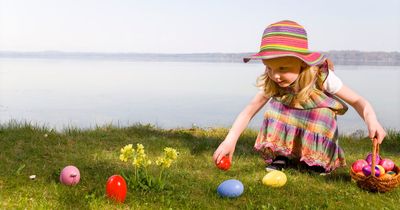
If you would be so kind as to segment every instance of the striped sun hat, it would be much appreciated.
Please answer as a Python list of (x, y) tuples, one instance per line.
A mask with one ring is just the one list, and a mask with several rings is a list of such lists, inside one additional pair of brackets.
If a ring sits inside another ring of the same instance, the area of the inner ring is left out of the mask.
[(306, 63), (311, 66), (318, 65), (324, 62), (327, 56), (317, 52), (312, 52), (308, 50), (308, 45), (307, 34), (304, 27), (293, 21), (285, 20), (270, 25), (266, 28), (263, 34), (262, 39), (261, 45), (259, 53), (250, 56), (243, 59), (245, 63), (252, 59), (269, 59), (288, 56), (295, 57), (300, 59)]

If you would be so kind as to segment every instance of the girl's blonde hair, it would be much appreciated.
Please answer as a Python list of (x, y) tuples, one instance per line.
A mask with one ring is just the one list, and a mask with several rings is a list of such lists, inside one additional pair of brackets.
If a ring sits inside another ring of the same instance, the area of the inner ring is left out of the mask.
[[(295, 93), (295, 98), (298, 102), (302, 102), (308, 99), (310, 94), (314, 87), (314, 84), (318, 85), (316, 82), (317, 78), (317, 74), (319, 70), (319, 66), (310, 66), (306, 65), (305, 67), (301, 67), (301, 70), (295, 82), (291, 86), (296, 94)], [(268, 75), (268, 69), (264, 74), (260, 75), (257, 79), (256, 86), (263, 89), (265, 94), (267, 98), (274, 96), (281, 96), (285, 93), (282, 88), (277, 85)]]

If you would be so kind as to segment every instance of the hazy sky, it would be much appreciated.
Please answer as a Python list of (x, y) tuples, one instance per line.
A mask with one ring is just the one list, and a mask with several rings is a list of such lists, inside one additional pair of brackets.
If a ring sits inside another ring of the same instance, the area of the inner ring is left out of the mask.
[(0, 50), (25, 51), (38, 51), (49, 50), (95, 52), (137, 52), (160, 53), (237, 52), (250, 52), (257, 51), (264, 28), (271, 23), (285, 19), (293, 20), (305, 26), (309, 36), (309, 46), (311, 50), (323, 50), (400, 51), (400, 0), (332, 0), (328, 1), (314, 0), (291, 1), (287, 0), (272, 1), (262, 0), (243, 1), (223, 0), (69, 0), (0, 0)]

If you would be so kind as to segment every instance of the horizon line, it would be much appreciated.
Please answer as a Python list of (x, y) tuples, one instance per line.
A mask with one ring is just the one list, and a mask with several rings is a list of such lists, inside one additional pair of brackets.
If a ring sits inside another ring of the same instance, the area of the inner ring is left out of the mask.
[[(168, 53), (152, 52), (132, 52), (134, 51), (126, 52), (115, 52), (93, 51), (75, 51), (53, 50), (49, 50), (27, 51), (5, 50), (0, 50), (0, 53), (84, 53), (91, 54), (89, 53), (98, 54), (156, 54), (175, 55), (196, 54), (248, 54), (257, 53), (255, 52), (182, 52), (176, 53), (172, 52)], [(400, 51), (368, 51), (356, 50), (352, 50), (348, 49), (350, 50), (339, 50), (319, 51), (316, 52), (353, 52), (372, 53), (400, 53)], [(311, 51), (314, 52), (316, 51)]]

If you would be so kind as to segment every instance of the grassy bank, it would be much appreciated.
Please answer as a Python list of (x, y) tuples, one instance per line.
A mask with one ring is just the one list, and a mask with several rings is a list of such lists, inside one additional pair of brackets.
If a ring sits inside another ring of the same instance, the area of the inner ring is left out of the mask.
[[(225, 172), (218, 170), (214, 165), (211, 158), (212, 154), (228, 131), (227, 129), (198, 129), (200, 128), (163, 130), (150, 125), (137, 125), (121, 128), (108, 126), (87, 130), (72, 128), (59, 132), (43, 127), (38, 127), (27, 124), (8, 124), (0, 126), (0, 209), (20, 208), (25, 209), (164, 209), (179, 209), (313, 209), (397, 209), (400, 198), (400, 189), (384, 194), (366, 192), (359, 189), (351, 180), (347, 168), (340, 169), (328, 176), (323, 177), (317, 174), (301, 172), (294, 169), (285, 170), (288, 180), (287, 184), (281, 188), (269, 188), (261, 184), (261, 179), (265, 175), (264, 164), (259, 155), (253, 152), (252, 148), (257, 132), (249, 129), (243, 134), (238, 144), (231, 169)], [(173, 147), (179, 151), (178, 162), (169, 169), (168, 187), (162, 191), (150, 191), (130, 190), (124, 204), (118, 204), (105, 197), (105, 184), (109, 176), (131, 168), (119, 160), (119, 151), (124, 145), (142, 143), (150, 157), (158, 156), (164, 147)], [(369, 139), (354, 135), (341, 137), (341, 144), (345, 151), (348, 165), (357, 159), (363, 158), (372, 149)], [(233, 178), (241, 180), (245, 187), (244, 195), (235, 199), (221, 199), (216, 192), (217, 186), (224, 180)], [(391, 159), (400, 165), (400, 131), (391, 131), (381, 147), (381, 155)], [(77, 186), (71, 187), (61, 185), (58, 180), (59, 172), (64, 166), (73, 164), (80, 169), (81, 181)], [(37, 180), (30, 180), (29, 176), (35, 174)]]

